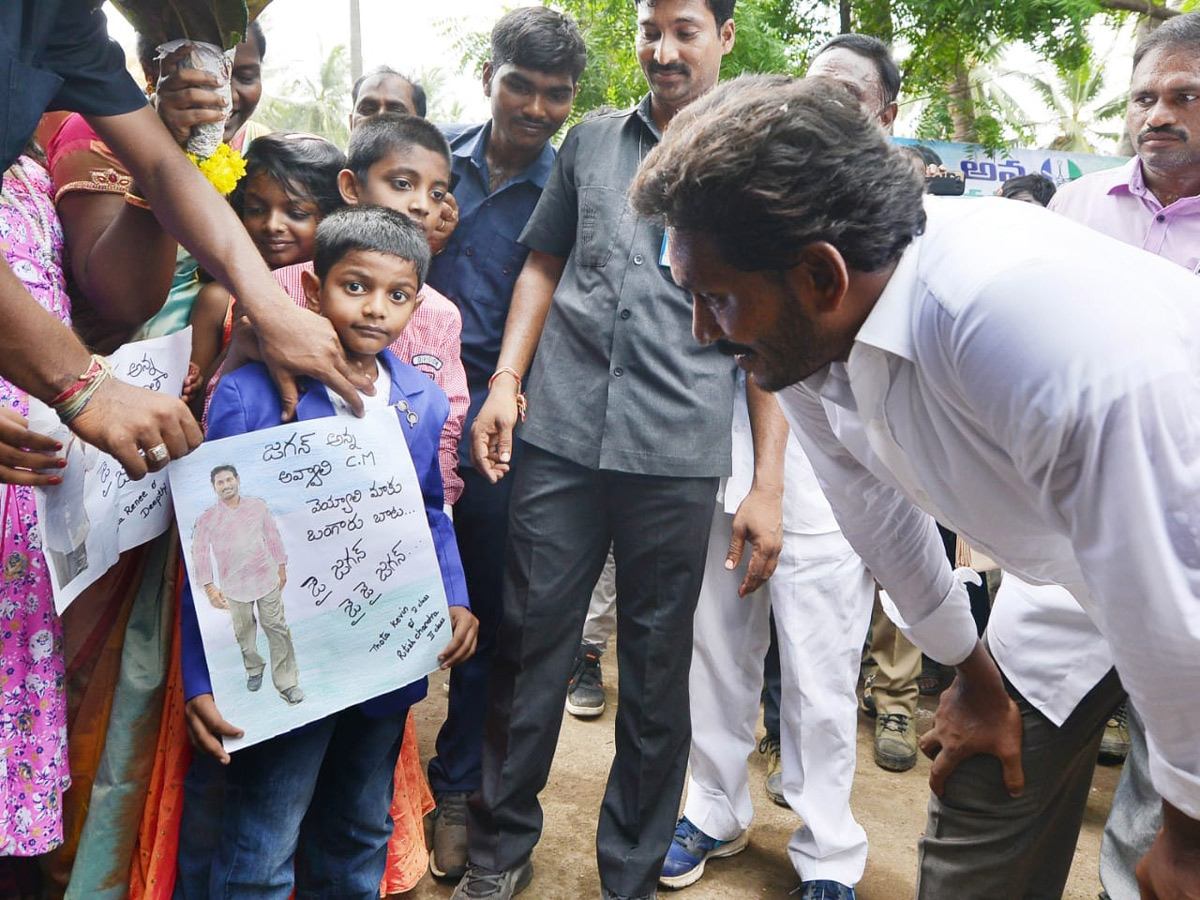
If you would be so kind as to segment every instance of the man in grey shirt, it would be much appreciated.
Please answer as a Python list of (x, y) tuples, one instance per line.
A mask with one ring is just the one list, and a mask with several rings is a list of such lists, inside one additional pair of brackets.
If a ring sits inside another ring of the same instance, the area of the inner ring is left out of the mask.
[[(612, 542), (617, 566), (620, 689), (615, 752), (596, 836), (604, 897), (651, 897), (674, 829), (690, 739), (687, 689), (692, 627), (718, 479), (730, 471), (730, 426), (736, 370), (728, 358), (691, 340), (691, 303), (663, 265), (664, 229), (632, 213), (625, 196), (634, 174), (676, 112), (716, 84), (722, 58), (734, 45), (733, 0), (661, 0), (638, 4), (638, 56), (652, 90), (635, 109), (597, 117), (574, 127), (565, 140), (543, 194), (520, 240), (531, 250), (517, 282), (490, 393), (471, 430), (472, 461), (493, 482), (507, 473), (523, 378), (533, 359), (528, 408), (511, 502), (503, 616), (490, 679), (481, 789), (469, 812), (470, 864), (454, 898), (510, 898), (532, 879), (531, 856), (543, 819), (537, 798), (549, 775), (570, 674), (591, 592)], [(761, 488), (744, 504), (738, 532), (757, 546), (747, 581), (756, 584), (772, 569), (779, 544), (779, 496)], [(776, 429), (758, 428), (764, 463), (781, 466), (786, 427), (776, 410)]]

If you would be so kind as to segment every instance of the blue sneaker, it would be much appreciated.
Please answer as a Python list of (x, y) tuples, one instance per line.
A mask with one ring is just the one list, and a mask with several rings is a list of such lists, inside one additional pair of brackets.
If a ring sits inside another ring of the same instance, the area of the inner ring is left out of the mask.
[(676, 889), (691, 885), (701, 878), (707, 859), (728, 857), (743, 851), (748, 846), (748, 836), (746, 830), (730, 841), (716, 840), (701, 831), (685, 816), (680, 818), (658, 882), (665, 887)]
[(855, 900), (855, 893), (853, 888), (834, 881), (826, 880), (805, 881), (791, 893), (799, 895), (799, 900)]

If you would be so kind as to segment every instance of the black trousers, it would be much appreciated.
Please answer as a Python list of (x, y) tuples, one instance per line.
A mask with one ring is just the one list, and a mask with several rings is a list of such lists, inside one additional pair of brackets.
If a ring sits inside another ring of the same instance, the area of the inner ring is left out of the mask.
[(611, 892), (633, 896), (652, 894), (673, 834), (690, 746), (688, 679), (692, 648), (693, 616), (701, 583), (717, 484), (717, 478), (670, 478), (588, 469), (526, 444), (511, 499), (503, 613), (490, 676), (480, 792), (473, 798), (469, 816), (470, 861), (492, 869), (511, 869), (530, 855), (540, 836), (543, 818), (537, 795), (546, 784), (561, 725), (568, 682), (593, 588), (612, 542), (617, 574), (617, 649), (619, 689), (614, 758), (601, 808), (596, 839), (600, 878)]

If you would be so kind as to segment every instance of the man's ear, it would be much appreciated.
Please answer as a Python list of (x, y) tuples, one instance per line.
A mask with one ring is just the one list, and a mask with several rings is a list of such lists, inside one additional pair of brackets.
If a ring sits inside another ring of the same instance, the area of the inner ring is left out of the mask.
[(306, 299), (306, 307), (311, 311), (320, 314), (320, 300), (321, 282), (314, 272), (306, 269), (301, 274), (301, 283)]
[(483, 63), (482, 70), (482, 83), (485, 97), (491, 98), (491, 88), (492, 82), (495, 72), (492, 62), (490, 60)]
[(881, 125), (889, 134), (892, 132), (893, 125), (898, 114), (898, 104), (894, 101), (885, 107), (879, 114), (878, 118)]
[(736, 30), (734, 21), (731, 17), (719, 28), (719, 33), (722, 49), (722, 55), (728, 54), (733, 48), (735, 41), (735, 32)]
[(351, 169), (343, 169), (338, 173), (337, 180), (337, 184), (339, 192), (344, 202), (349, 205), (359, 205), (359, 192), (360, 188), (357, 176)]
[(811, 311), (817, 314), (835, 312), (839, 307), (849, 288), (849, 272), (844, 259), (838, 250), (829, 242), (815, 242), (804, 247), (796, 264), (787, 274), (789, 284), (796, 296), (811, 297)]

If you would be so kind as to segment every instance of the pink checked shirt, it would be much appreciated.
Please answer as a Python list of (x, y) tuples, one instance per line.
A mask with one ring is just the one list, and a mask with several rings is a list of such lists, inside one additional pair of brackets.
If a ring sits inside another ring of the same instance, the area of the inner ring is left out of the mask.
[[(458, 447), (469, 404), (469, 395), (466, 374), (460, 357), (462, 320), (458, 309), (450, 300), (426, 284), (421, 292), (422, 301), (405, 330), (389, 348), (398, 358), (422, 371), (444, 390), (450, 402), (450, 413), (442, 431), (439, 449), (439, 462), (447, 505), (455, 503), (463, 491), (463, 483), (458, 474)], [(300, 306), (307, 305), (300, 279), (303, 271), (312, 271), (312, 262), (305, 262), (274, 270), (272, 274), (288, 295)]]
[[(197, 519), (193, 540), (193, 558), (195, 562), (197, 580), (200, 585), (217, 584), (228, 599), (240, 602), (252, 602), (271, 593), (279, 586), (279, 567), (288, 561), (281, 537), (265, 501), (252, 497), (241, 497), (236, 508), (219, 501)], [(217, 575), (214, 579), (212, 559), (215, 555)]]
[(1048, 208), (1130, 245), (1141, 248), (1179, 264), (1194, 272), (1200, 268), (1200, 197), (1184, 197), (1165, 208), (1145, 185), (1140, 158), (1135, 157), (1123, 166), (1089, 174), (1062, 186), (1051, 201)]

